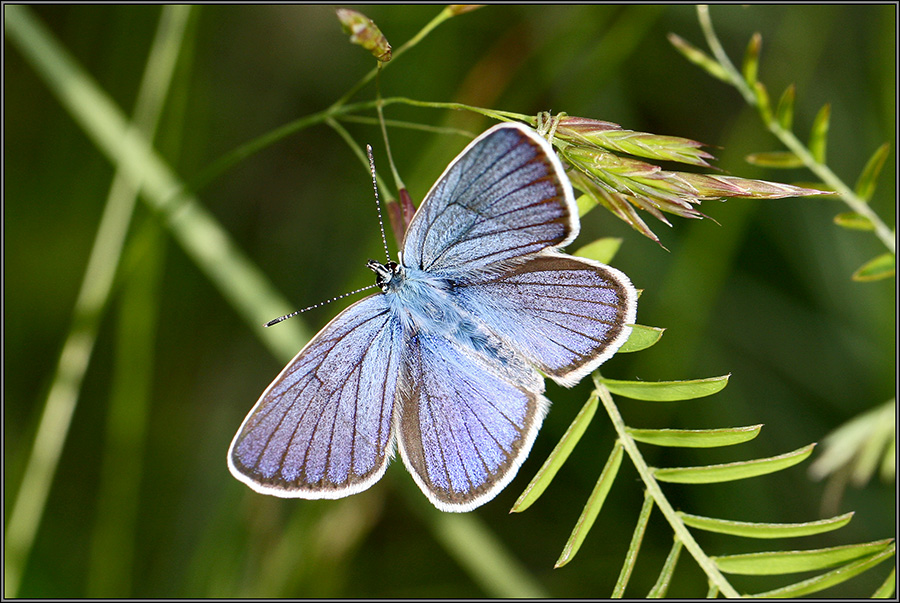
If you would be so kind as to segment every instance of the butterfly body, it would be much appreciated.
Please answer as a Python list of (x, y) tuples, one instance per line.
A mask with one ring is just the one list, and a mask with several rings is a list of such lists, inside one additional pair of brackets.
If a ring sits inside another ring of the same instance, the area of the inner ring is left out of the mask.
[(337, 498), (366, 489), (381, 477), (396, 446), (417, 484), (438, 509), (467, 512), (491, 499), (511, 480), (530, 449), (550, 402), (544, 396), (543, 374), (570, 387), (607, 358), (627, 339), (636, 310), (636, 292), (626, 277), (611, 267), (558, 252), (577, 235), (579, 224), (571, 186), (549, 143), (524, 126), (508, 124), (494, 127), (470, 144), (439, 178), (410, 223), (398, 262), (367, 262), (381, 291), (346, 308), (303, 348), (262, 395), (233, 440), (228, 461), (232, 473), (257, 491), (286, 497)]

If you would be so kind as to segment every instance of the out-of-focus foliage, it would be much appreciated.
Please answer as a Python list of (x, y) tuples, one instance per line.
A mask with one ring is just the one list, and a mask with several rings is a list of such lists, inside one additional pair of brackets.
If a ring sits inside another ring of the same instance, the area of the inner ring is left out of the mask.
[[(414, 485), (398, 463), (372, 490), (339, 502), (279, 500), (255, 494), (229, 476), (224, 455), (240, 420), (282, 366), (167, 232), (154, 213), (138, 204), (126, 251), (18, 594), (30, 597), (128, 596), (143, 597), (265, 596), (458, 597), (504, 594), (483, 577), (495, 556), (485, 543), (482, 566), (468, 564), (453, 545), (474, 538), (448, 530), (407, 492)], [(624, 239), (614, 261), (642, 290), (638, 320), (666, 327), (666, 336), (651, 349), (617, 356), (603, 367), (608, 379), (672, 380), (691, 375), (731, 375), (728, 387), (714, 397), (675, 405), (619, 404), (629, 427), (695, 428), (765, 424), (762, 436), (734, 451), (664, 448), (666, 459), (647, 459), (661, 466), (688, 466), (760, 457), (804, 446), (894, 394), (894, 279), (855, 283), (850, 275), (884, 249), (870, 233), (835, 227), (834, 217), (847, 210), (830, 198), (706, 201), (700, 211), (716, 220), (678, 221), (656, 231), (667, 252), (606, 212), (594, 210), (583, 219), (581, 245), (605, 235)], [(609, 120), (629, 130), (700, 140), (712, 148), (722, 174), (814, 186), (805, 170), (772, 170), (743, 161), (746, 155), (780, 147), (734, 90), (701, 72), (673, 49), (666, 34), (701, 40), (693, 6), (492, 6), (449, 19), (399, 61), (396, 51), (440, 10), (433, 6), (366, 6), (365, 11), (391, 42), (395, 57), (379, 82), (384, 95), (464, 103), (531, 114), (546, 110)], [(114, 171), (7, 38), (5, 44), (4, 441), (6, 523), (19, 487)], [(155, 145), (186, 183), (240, 144), (329, 106), (374, 66), (374, 59), (348, 42), (330, 6), (202, 6), (193, 15)], [(381, 252), (369, 177), (339, 136), (324, 125), (299, 132), (238, 163), (195, 193), (197, 197), (285, 296), (301, 308), (372, 282), (363, 262)], [(795, 131), (809, 132), (822, 105), (830, 103), (827, 160), (833, 171), (852, 184), (881, 144), (891, 142), (884, 163), (895, 165), (896, 11), (894, 6), (750, 6), (712, 6), (715, 26), (731, 57), (740, 56), (754, 31), (766, 41), (756, 75), (775, 92), (795, 85), (790, 118)], [(553, 565), (605, 462), (616, 436), (599, 414), (541, 499), (522, 514), (507, 512), (569, 425), (591, 390), (587, 382), (570, 391), (547, 385), (553, 406), (521, 475), (495, 500), (472, 515), (516, 562), (531, 592), (561, 597), (609, 596), (643, 501), (639, 489), (613, 488), (577, 557), (558, 571)], [(799, 522), (853, 510), (855, 519), (838, 532), (808, 537), (806, 549), (876, 541), (894, 532), (895, 487), (873, 479), (865, 488), (848, 488), (837, 510), (826, 515), (818, 509), (824, 486), (795, 468), (735, 485), (668, 486), (672, 504), (700, 515), (756, 522)], [(40, 5), (30, 8), (127, 114), (131, 113), (161, 7)], [(399, 128), (390, 130), (393, 157), (414, 199), (418, 201), (467, 139)], [(111, 440), (128, 433), (129, 421), (142, 421), (143, 444), (135, 453), (137, 498), (132, 528), (104, 542), (102, 528), (123, 512), (102, 478)], [(395, 105), (385, 108), (385, 118), (482, 131), (492, 123), (478, 116)], [(635, 593), (648, 593), (671, 548), (671, 534), (654, 530), (652, 516), (640, 560), (655, 569), (632, 576)], [(128, 381), (125, 358), (151, 366), (147, 403), (110, 408)], [(883, 170), (869, 204), (893, 225), (896, 188), (892, 170)], [(830, 596), (870, 595), (885, 578), (875, 570), (826, 593)], [(346, 124), (356, 141), (373, 145), (378, 164), (388, 167), (379, 130), (367, 124)], [(669, 596), (703, 592), (700, 571), (676, 575)], [(304, 316), (310, 332), (324, 325), (340, 308), (329, 306)], [(126, 354), (129, 338), (152, 344)], [(718, 536), (709, 533), (705, 545), (715, 554)], [(131, 324), (154, 330), (137, 339)], [(637, 477), (624, 463), (620, 480)], [(372, 84), (357, 98), (373, 98)]]

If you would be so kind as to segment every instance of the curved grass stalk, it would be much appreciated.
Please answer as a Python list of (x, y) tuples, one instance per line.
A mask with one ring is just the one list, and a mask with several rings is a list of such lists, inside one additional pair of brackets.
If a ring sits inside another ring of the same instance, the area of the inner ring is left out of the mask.
[(740, 596), (716, 566), (714, 561), (707, 555), (693, 537), (681, 518), (668, 501), (639, 450), (635, 441), (630, 435), (622, 417), (617, 408), (609, 390), (600, 381), (596, 371), (592, 376), (595, 387), (617, 433), (618, 438), (640, 476), (650, 497), (663, 514), (673, 530), (676, 537), (689, 552), (707, 576), (711, 585), (727, 597), (735, 598)]
[[(872, 224), (878, 237), (891, 253), (895, 253), (896, 242), (894, 233), (869, 206), (826, 165), (816, 160), (808, 148), (792, 132), (781, 125), (775, 115), (770, 112), (766, 114), (760, 113), (765, 126), (821, 180), (836, 191), (851, 210), (867, 218)], [(728, 80), (741, 94), (747, 103), (759, 109), (759, 101), (745, 79), (731, 61), (721, 44), (713, 28), (707, 5), (699, 5), (697, 9), (699, 21), (708, 45), (718, 63), (728, 76)]]
[[(73, 313), (72, 325), (61, 352), (52, 384), (43, 409), (25, 472), (11, 513), (6, 537), (5, 596), (15, 596), (45, 508), (50, 489), (79, 397), (81, 384), (92, 354), (100, 321), (108, 301), (138, 194), (138, 185), (119, 168), (113, 180)], [(181, 47), (191, 6), (164, 7), (139, 91), (133, 123), (122, 125), (130, 132), (152, 138), (158, 124)], [(79, 95), (78, 74), (73, 63), (55, 49), (52, 40), (39, 22), (22, 7), (11, 6), (5, 11), (8, 32), (31, 61), (71, 97)]]

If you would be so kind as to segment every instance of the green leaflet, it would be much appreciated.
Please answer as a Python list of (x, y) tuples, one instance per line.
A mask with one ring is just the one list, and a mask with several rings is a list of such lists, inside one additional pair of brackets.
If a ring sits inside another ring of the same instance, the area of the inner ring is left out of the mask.
[(834, 216), (834, 223), (842, 227), (853, 230), (871, 231), (874, 230), (874, 225), (869, 218), (858, 213), (854, 212), (844, 212)]
[(610, 392), (637, 400), (654, 401), (672, 401), (692, 399), (712, 395), (723, 389), (727, 384), (730, 374), (722, 376), (703, 379), (679, 381), (645, 382), (641, 381), (624, 381), (600, 378), (595, 381), (604, 384)]
[(773, 151), (769, 152), (761, 152), (748, 155), (744, 158), (749, 163), (763, 167), (778, 168), (784, 168), (784, 169), (801, 167), (804, 165), (803, 160), (793, 153), (788, 151)]
[(791, 83), (785, 90), (780, 99), (776, 108), (775, 118), (779, 124), (784, 130), (789, 131), (792, 129), (793, 121), (793, 112), (795, 97), (795, 85)]
[(622, 238), (607, 237), (598, 239), (576, 250), (572, 255), (594, 260), (604, 264), (609, 264), (617, 252), (622, 243)]
[(856, 281), (873, 281), (893, 277), (895, 273), (895, 258), (893, 253), (889, 252), (878, 256), (867, 262), (852, 275), (852, 279)]
[(751, 87), (755, 85), (757, 81), (759, 60), (759, 56), (761, 47), (762, 39), (760, 33), (753, 33), (746, 49), (742, 69), (742, 73), (744, 78)]
[(617, 353), (626, 353), (639, 351), (650, 347), (658, 342), (666, 329), (641, 325), (636, 324), (632, 326), (632, 331), (628, 339), (620, 348)]
[(646, 598), (660, 598), (665, 597), (683, 546), (680, 540), (676, 538), (664, 563), (657, 581), (648, 593)]
[(760, 432), (762, 424), (750, 426), (730, 428), (695, 430), (673, 429), (644, 429), (628, 428), (628, 432), (635, 440), (646, 443), (661, 446), (703, 448), (725, 446), (742, 443), (754, 439)]
[(884, 551), (891, 545), (892, 540), (888, 539), (874, 542), (810, 550), (776, 551), (711, 557), (722, 572), (733, 574), (752, 575), (777, 575), (824, 569)]
[(855, 189), (856, 194), (864, 201), (869, 201), (874, 193), (877, 179), (889, 153), (890, 147), (890, 143), (883, 143), (873, 154), (868, 161), (861, 174), (856, 184)]
[(796, 597), (820, 591), (831, 586), (844, 582), (864, 572), (894, 555), (895, 549), (893, 544), (883, 551), (837, 568), (821, 575), (780, 588), (756, 594), (750, 596), (764, 598), (787, 598)]
[(689, 61), (699, 66), (712, 76), (725, 82), (731, 84), (732, 80), (731, 76), (717, 61), (676, 34), (670, 33), (668, 37), (669, 42)]
[(593, 392), (537, 473), (515, 503), (510, 512), (522, 512), (532, 505), (541, 495), (549, 485), (576, 445), (596, 412), (598, 405), (598, 398), (597, 393)]
[(849, 523), (853, 516), (852, 512), (826, 519), (800, 523), (767, 523), (745, 522), (699, 516), (681, 512), (680, 516), (686, 525), (702, 530), (751, 538), (769, 539), (774, 538), (806, 536), (839, 529)]
[(656, 469), (653, 474), (659, 481), (681, 483), (714, 483), (744, 479), (775, 472), (797, 464), (806, 459), (811, 453), (816, 444), (810, 444), (795, 451), (772, 457), (722, 464), (692, 467), (683, 467)]
[(825, 104), (817, 114), (812, 125), (808, 148), (814, 159), (819, 163), (825, 163), (826, 156), (827, 136), (829, 128), (830, 114), (830, 104)]
[(585, 506), (561, 554), (554, 567), (558, 568), (568, 563), (575, 555), (586, 537), (598, 515), (620, 467), (623, 455), (623, 448), (621, 442), (617, 441)]

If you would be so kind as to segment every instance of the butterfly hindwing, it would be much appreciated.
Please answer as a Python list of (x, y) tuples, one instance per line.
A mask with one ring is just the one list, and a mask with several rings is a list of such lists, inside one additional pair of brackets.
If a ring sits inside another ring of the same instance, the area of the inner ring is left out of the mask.
[(257, 491), (282, 497), (337, 498), (364, 490), (381, 477), (391, 454), (394, 401), (400, 372), (401, 326), (390, 312), (384, 295), (375, 295), (364, 299), (347, 308), (320, 331), (287, 366), (263, 394), (244, 422), (233, 441), (228, 456), (229, 469), (236, 477)]
[(481, 274), (458, 287), (458, 302), (470, 314), (479, 318), (487, 328), (504, 340), (519, 354), (547, 375), (564, 385), (572, 385), (611, 356), (628, 337), (636, 312), (636, 292), (626, 276), (614, 268), (589, 260), (556, 253), (544, 253), (495, 273)]
[(538, 379), (537, 392), (501, 377), (502, 370), (448, 339), (420, 333), (408, 344), (403, 386), (400, 391), (398, 422), (398, 439), (401, 455), (409, 471), (428, 498), (440, 509), (447, 511), (467, 511), (491, 499), (512, 479), (531, 447), (549, 404), (542, 394), (543, 385)]

